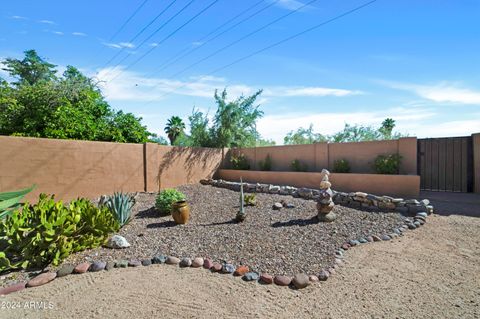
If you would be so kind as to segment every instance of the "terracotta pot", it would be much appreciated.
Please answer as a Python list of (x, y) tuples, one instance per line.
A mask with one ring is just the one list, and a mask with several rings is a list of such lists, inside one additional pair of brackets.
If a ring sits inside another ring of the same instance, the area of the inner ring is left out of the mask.
[(178, 201), (173, 204), (172, 207), (172, 212), (171, 214), (174, 220), (177, 224), (185, 224), (188, 222), (190, 214), (190, 208), (187, 203), (186, 201), (182, 200), (183, 201)]

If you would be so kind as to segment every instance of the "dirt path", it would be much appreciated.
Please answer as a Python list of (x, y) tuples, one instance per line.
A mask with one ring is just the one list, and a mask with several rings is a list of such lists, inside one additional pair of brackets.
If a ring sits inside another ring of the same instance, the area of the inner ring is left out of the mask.
[(480, 318), (480, 218), (460, 216), (432, 216), (424, 227), (394, 241), (370, 244), (348, 251), (347, 263), (333, 278), (300, 291), (284, 288), (248, 283), (231, 276), (210, 273), (202, 269), (179, 269), (172, 266), (156, 265), (134, 269), (130, 268), (98, 273), (64, 277), (44, 286), (30, 289), (1, 298), (2, 306), (7, 302), (21, 302), (40, 301), (52, 302), (52, 310), (17, 309), (13, 310), (0, 309), (0, 318), (75, 318), (79, 317), (118, 318), (146, 318), (158, 314), (165, 318), (175, 317), (180, 318), (202, 317), (217, 318), (242, 317), (251, 318), (266, 317), (289, 318), (311, 317), (320, 318)]

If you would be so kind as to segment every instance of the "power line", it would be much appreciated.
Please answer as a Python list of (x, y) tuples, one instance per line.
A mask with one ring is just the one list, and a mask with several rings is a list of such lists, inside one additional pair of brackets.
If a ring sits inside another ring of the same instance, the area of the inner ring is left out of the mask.
[(142, 8), (149, 0), (144, 0), (141, 4), (129, 17), (121, 26), (115, 33), (115, 34), (110, 37), (109, 41), (112, 41), (125, 27), (130, 21)]
[[(149, 27), (159, 18), (178, 0), (174, 0), (158, 14), (146, 25), (132, 38), (127, 42), (132, 43)], [(108, 60), (102, 68), (104, 68), (107, 66), (121, 54), (125, 49), (125, 47), (122, 47), (112, 58)]]
[[(123, 71), (127, 70), (139, 62), (159, 46), (183, 28), (194, 20), (199, 16), (209, 9), (220, 0), (214, 0), (206, 7), (187, 21), (164, 38), (154, 46), (132, 63), (128, 65), (125, 69), (116, 75), (115, 77), (111, 79), (111, 81), (118, 77)], [(316, 1), (318, 0), (313, 0)]]
[(319, 0), (312, 0), (308, 2), (284, 15), (281, 16), (268, 23), (257, 29), (234, 41), (227, 45), (215, 51), (209, 55), (197, 61), (183, 69), (171, 76), (171, 77), (175, 77), (179, 75), (201, 63), (205, 61), (222, 52), (236, 44), (252, 36), (257, 33), (278, 22), (286, 18), (304, 8)]
[[(199, 83), (203, 80), (225, 69), (243, 61), (272, 48), (294, 39), (302, 35), (317, 29), (342, 18), (358, 11), (372, 4), (378, 0), (372, 0), (363, 4), (352, 9), (342, 13), (332, 18), (292, 35), (274, 43), (235, 60), (234, 61), (216, 69), (200, 78), (196, 83)], [(184, 84), (160, 96), (162, 98), (182, 88), (188, 86), (188, 84)], [(153, 99), (144, 104), (146, 105), (153, 102)]]
[(217, 38), (221, 35), (229, 31), (240, 24), (248, 20), (266, 9), (281, 0), (277, 0), (271, 3), (271, 4), (243, 20), (214, 37), (204, 42), (204, 40), (214, 33), (238, 18), (247, 12), (258, 6), (260, 4), (267, 0), (261, 0), (244, 10), (217, 27), (206, 35), (199, 39), (195, 41), (201, 44), (191, 49), (191, 45), (173, 55), (173, 57), (168, 60), (164, 63), (160, 65), (158, 69), (148, 74), (161, 71), (167, 68), (176, 62), (184, 57), (189, 55), (205, 45), (210, 42)]
[[(169, 19), (165, 22), (152, 33), (143, 41), (137, 46), (137, 50), (138, 49), (147, 41), (166, 26), (169, 23), (175, 18), (189, 7), (195, 0), (190, 0), (187, 4)], [(106, 74), (107, 75), (111, 72), (112, 72), (122, 63), (129, 57), (133, 54), (129, 53), (121, 59), (112, 69), (111, 71)]]

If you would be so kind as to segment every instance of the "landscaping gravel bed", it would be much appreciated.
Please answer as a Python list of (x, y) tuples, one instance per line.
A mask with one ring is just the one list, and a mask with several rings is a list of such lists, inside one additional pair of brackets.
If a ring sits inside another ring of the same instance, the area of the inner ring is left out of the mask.
[[(348, 240), (388, 233), (402, 224), (404, 216), (396, 212), (372, 212), (353, 209), (336, 205), (333, 210), (339, 217), (332, 223), (320, 223), (316, 221), (317, 210), (315, 201), (273, 194), (257, 194), (257, 205), (253, 207), (246, 207), (247, 217), (243, 223), (236, 223), (234, 219), (239, 207), (239, 192), (197, 184), (183, 186), (176, 188), (185, 193), (191, 209), (190, 220), (187, 225), (176, 225), (170, 215), (161, 217), (154, 207), (156, 194), (142, 193), (137, 194), (131, 222), (120, 230), (119, 234), (125, 237), (132, 246), (119, 250), (99, 248), (82, 252), (69, 257), (64, 263), (77, 263), (82, 261), (150, 258), (158, 254), (195, 258), (196, 256), (207, 257), (219, 262), (226, 261), (237, 265), (246, 264), (254, 271), (290, 275), (297, 273), (317, 274), (320, 270), (332, 266), (335, 259), (335, 250)], [(292, 204), (296, 207), (272, 210), (272, 205), (282, 200)]]

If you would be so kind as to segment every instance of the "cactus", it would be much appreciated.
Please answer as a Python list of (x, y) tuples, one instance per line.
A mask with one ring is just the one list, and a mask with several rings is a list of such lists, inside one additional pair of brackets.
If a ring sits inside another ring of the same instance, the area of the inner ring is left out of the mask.
[(242, 179), (240, 177), (240, 207), (238, 212), (236, 216), (236, 220), (241, 222), (245, 220), (246, 216), (244, 205), (245, 204), (244, 200), (243, 183)]
[(129, 194), (119, 193), (115, 192), (113, 196), (109, 196), (105, 202), (105, 206), (111, 211), (115, 218), (119, 223), (121, 227), (128, 223), (130, 219), (131, 210), (135, 202), (133, 197)]

